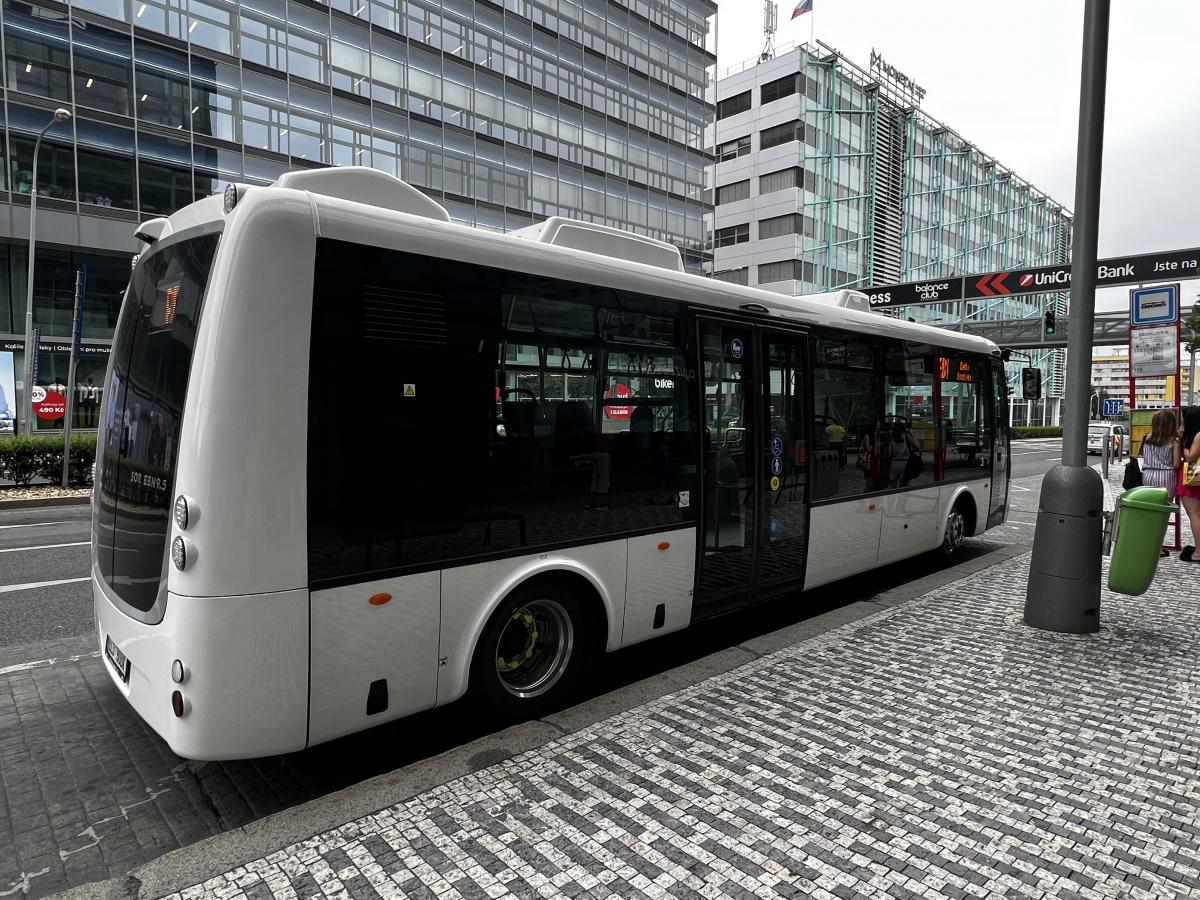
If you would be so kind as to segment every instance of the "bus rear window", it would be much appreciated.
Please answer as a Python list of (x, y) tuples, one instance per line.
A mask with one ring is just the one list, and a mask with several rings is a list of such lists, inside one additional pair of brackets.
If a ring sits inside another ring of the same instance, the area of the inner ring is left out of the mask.
[(103, 577), (121, 599), (143, 613), (154, 607), (160, 589), (168, 534), (180, 427), (201, 305), (217, 245), (216, 234), (190, 239), (150, 253), (134, 270), (114, 345), (105, 417), (100, 437), (103, 446), (99, 506), (95, 515), (98, 564)]

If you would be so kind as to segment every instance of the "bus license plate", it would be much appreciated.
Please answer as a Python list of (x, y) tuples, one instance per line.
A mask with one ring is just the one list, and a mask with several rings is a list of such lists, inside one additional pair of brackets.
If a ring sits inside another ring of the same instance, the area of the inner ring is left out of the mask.
[(105, 654), (110, 663), (112, 663), (123, 682), (128, 683), (130, 670), (130, 664), (128, 659), (117, 646), (110, 636), (106, 636)]

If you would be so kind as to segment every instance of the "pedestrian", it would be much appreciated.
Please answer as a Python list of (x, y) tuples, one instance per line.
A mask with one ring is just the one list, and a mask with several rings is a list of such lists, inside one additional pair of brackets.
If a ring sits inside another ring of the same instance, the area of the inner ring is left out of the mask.
[(846, 429), (835, 420), (830, 420), (825, 429), (826, 440), (830, 449), (836, 452), (839, 464), (839, 470), (845, 469), (847, 461), (847, 455), (845, 445), (845, 437)]
[(894, 488), (907, 485), (920, 471), (914, 471), (915, 466), (910, 464), (915, 452), (915, 459), (920, 460), (920, 447), (908, 427), (901, 420), (896, 420), (891, 429), (889, 486)]
[(1174, 502), (1178, 487), (1179, 477), (1177, 471), (1181, 468), (1177, 417), (1172, 410), (1160, 410), (1152, 417), (1151, 432), (1142, 442), (1142, 471), (1143, 485), (1164, 488), (1168, 491), (1169, 502)]
[[(1190, 523), (1194, 540), (1200, 539), (1200, 477), (1196, 476), (1200, 468), (1200, 407), (1194, 406), (1186, 409), (1183, 414), (1183, 424), (1179, 431), (1180, 468), (1177, 494)], [(1200, 562), (1195, 556), (1196, 545), (1187, 545), (1181, 553), (1179, 558), (1186, 562)]]

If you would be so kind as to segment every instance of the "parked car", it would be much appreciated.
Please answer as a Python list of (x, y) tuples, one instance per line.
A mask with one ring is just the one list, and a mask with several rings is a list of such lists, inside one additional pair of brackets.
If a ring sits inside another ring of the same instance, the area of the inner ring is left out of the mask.
[(1132, 437), (1128, 428), (1124, 425), (1111, 423), (1093, 422), (1088, 425), (1087, 454), (1102, 454), (1105, 439), (1109, 439), (1112, 456), (1117, 459), (1130, 455), (1132, 451)]

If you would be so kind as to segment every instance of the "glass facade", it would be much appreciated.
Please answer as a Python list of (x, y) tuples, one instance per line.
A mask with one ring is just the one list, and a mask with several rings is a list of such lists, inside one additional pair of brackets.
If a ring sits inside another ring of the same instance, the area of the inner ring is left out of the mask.
[[(266, 185), (288, 170), (325, 165), (368, 165), (398, 176), (443, 203), (454, 220), (503, 231), (557, 214), (636, 231), (680, 246), (687, 266), (698, 271), (706, 257), (704, 218), (713, 207), (702, 182), (710, 159), (703, 131), (716, 110), (705, 94), (715, 59), (704, 47), (716, 5), (712, 0), (249, 0), (79, 0), (72, 4), (3, 0), (3, 135), (7, 164), (0, 176), (0, 202), (23, 204), (32, 184), (32, 142), (57, 106), (67, 106), (75, 117), (46, 133), (39, 161), (39, 206), (97, 220), (127, 243), (131, 223), (168, 213), (236, 182)], [(23, 248), (13, 248), (0, 262), (0, 302), (0, 335), (24, 332)], [(70, 311), (59, 322), (60, 289), (42, 284), (42, 255), (60, 252), (39, 230), (35, 315), (45, 335), (68, 336)], [(111, 340), (118, 295), (95, 297), (90, 274), (88, 301), (94, 337)]]
[[(717, 232), (748, 221), (752, 224), (748, 243), (714, 247), (714, 275), (795, 295), (1065, 262), (1070, 258), (1071, 218), (1058, 204), (945, 126), (899, 98), (876, 78), (838, 55), (814, 55), (799, 47), (776, 58), (732, 73), (718, 81), (717, 101), (749, 95), (751, 107), (718, 120), (713, 145), (725, 147), (749, 137), (754, 151), (746, 156), (718, 156), (714, 166)], [(1065, 312), (1065, 295), (1052, 294), (970, 301), (965, 312), (969, 320), (1040, 316), (1047, 308)], [(940, 325), (958, 324), (959, 304), (900, 308), (895, 315)], [(1051, 392), (1061, 392), (1062, 350), (1036, 353)]]

